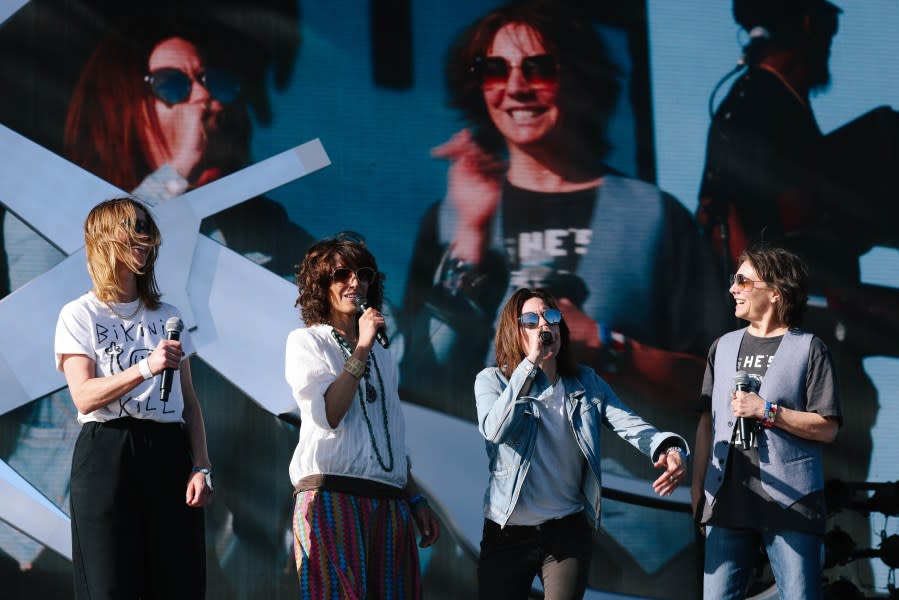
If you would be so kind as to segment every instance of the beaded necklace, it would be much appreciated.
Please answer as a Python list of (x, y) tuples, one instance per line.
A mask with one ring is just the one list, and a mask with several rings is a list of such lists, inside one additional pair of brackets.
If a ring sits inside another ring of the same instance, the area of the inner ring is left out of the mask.
[[(367, 357), (363, 378), (365, 382), (365, 397), (368, 403), (376, 401), (378, 396), (371, 382), (370, 365), (373, 364), (379, 385), (384, 429), (387, 442), (387, 448), (389, 467), (384, 461), (376, 443), (371, 420), (367, 411), (366, 402), (362, 400), (363, 396), (362, 389), (362, 381), (359, 382), (359, 392), (360, 404), (367, 427), (371, 444), (374, 450), (378, 463), (384, 471), (391, 472), (394, 467), (394, 458), (392, 450), (383, 380), (376, 357), (373, 350)], [(341, 348), (346, 359), (353, 353), (348, 343), (332, 326), (331, 333)]]

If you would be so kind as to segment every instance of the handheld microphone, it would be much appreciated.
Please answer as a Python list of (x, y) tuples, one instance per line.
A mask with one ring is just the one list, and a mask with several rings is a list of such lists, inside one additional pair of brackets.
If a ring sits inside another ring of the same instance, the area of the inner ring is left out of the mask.
[[(175, 369), (169, 368), (164, 368), (160, 383), (160, 398), (162, 402), (167, 402), (169, 398), (171, 391)], [(184, 327), (182, 320), (176, 316), (172, 316), (165, 322), (166, 339), (171, 340), (180, 340), (180, 334)]]
[[(376, 339), (384, 349), (389, 348), (389, 341), (383, 326), (377, 328), (376, 333)], [(368, 307), (366, 298), (357, 295), (355, 300), (357, 308), (360, 313), (365, 311)]]
[(553, 334), (549, 331), (544, 330), (539, 333), (539, 339), (541, 343), (545, 346), (551, 345), (554, 340)]
[[(740, 370), (735, 375), (734, 382), (735, 390), (749, 393), (756, 391), (754, 381), (747, 372)], [(741, 446), (743, 450), (748, 450), (750, 446), (751, 429), (749, 420), (743, 417), (737, 417), (741, 440)]]

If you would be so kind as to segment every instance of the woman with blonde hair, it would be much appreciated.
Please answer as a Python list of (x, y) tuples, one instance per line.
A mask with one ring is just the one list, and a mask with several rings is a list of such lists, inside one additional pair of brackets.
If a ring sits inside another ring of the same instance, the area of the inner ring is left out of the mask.
[[(187, 356), (194, 351), (187, 331), (181, 332), (180, 339), (167, 339), (166, 330), (182, 326), (177, 308), (160, 300), (153, 269), (161, 239), (157, 226), (143, 205), (131, 198), (117, 198), (100, 203), (90, 211), (84, 226), (87, 263), (93, 286), (91, 290), (62, 308), (56, 328), (55, 349), (57, 366), (64, 374), (82, 426), (71, 463), (71, 512), (75, 598), (166, 598), (203, 596), (205, 589), (205, 556), (203, 512), (195, 509), (208, 505), (213, 495), (203, 416), (193, 387)], [(166, 396), (156, 380), (167, 368), (179, 372)]]

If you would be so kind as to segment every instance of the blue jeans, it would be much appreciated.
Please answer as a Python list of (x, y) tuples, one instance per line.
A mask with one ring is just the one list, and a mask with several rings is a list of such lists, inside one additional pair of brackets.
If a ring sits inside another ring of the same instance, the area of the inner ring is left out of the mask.
[(776, 582), (781, 600), (822, 600), (823, 541), (821, 537), (811, 534), (785, 530), (777, 531), (770, 530), (752, 531), (709, 526), (706, 534), (704, 568), (704, 599), (709, 600), (738, 600), (744, 598), (755, 563), (756, 551), (760, 540), (764, 543)]

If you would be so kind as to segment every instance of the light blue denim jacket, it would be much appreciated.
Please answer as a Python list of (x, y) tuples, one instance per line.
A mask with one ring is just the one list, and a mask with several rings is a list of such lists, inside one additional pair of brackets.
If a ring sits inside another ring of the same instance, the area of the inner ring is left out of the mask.
[[(550, 385), (545, 375), (524, 358), (507, 380), (498, 367), (483, 369), (476, 377), (475, 385), (479, 430), (486, 440), (486, 449), (489, 460), (490, 478), (484, 501), (484, 516), (504, 527), (515, 507), (528, 472), (538, 433), (541, 403), (536, 398)], [(604, 424), (655, 462), (662, 450), (674, 445), (689, 451), (686, 441), (675, 433), (659, 431), (621, 402), (608, 384), (587, 366), (579, 365), (577, 377), (563, 376), (566, 409), (572, 432), (589, 466), (584, 472), (581, 487), (586, 513), (595, 528), (599, 528), (601, 495), (600, 424)], [(520, 393), (532, 381), (526, 396)]]

